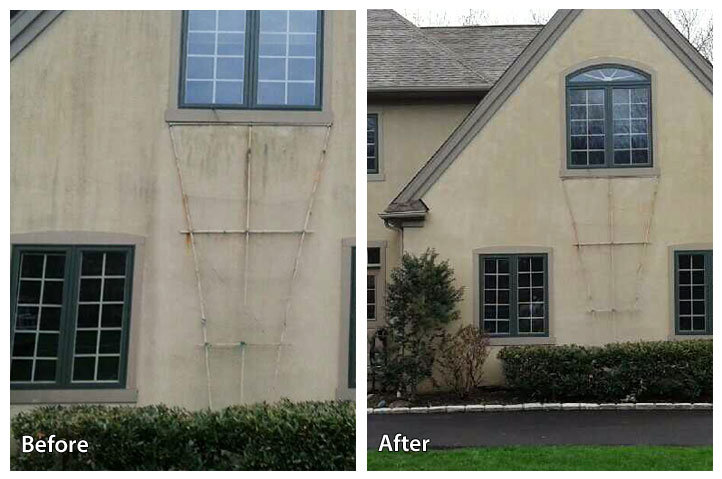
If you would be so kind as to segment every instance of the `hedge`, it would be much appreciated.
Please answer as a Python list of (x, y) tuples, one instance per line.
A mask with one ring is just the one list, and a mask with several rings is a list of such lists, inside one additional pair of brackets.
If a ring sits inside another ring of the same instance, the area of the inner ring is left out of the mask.
[(76, 470), (355, 470), (355, 410), (352, 402), (317, 402), (295, 403), (283, 401), (274, 405), (236, 406), (217, 411), (188, 411), (181, 408), (161, 405), (140, 407), (113, 407), (101, 406), (43, 407), (20, 413), (11, 420), (12, 435), (20, 446), (23, 434), (41, 439), (55, 433), (56, 439), (86, 440), (89, 445), (87, 453), (42, 454), (17, 452), (11, 459), (11, 470), (48, 470), (53, 469)]
[(502, 362), (507, 385), (524, 398), (540, 401), (584, 400), (604, 402), (656, 400), (687, 401), (711, 400), (712, 394), (712, 340), (687, 340), (681, 341), (639, 342), (610, 344), (600, 347), (589, 347), (573, 345), (547, 346), (513, 346), (502, 348), (497, 356)]

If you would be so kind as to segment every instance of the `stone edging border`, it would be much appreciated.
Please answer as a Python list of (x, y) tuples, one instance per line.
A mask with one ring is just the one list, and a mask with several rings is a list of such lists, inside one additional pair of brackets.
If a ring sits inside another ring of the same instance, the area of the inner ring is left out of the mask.
[(713, 410), (712, 403), (523, 403), (521, 404), (457, 405), (418, 407), (374, 408), (367, 408), (367, 415), (403, 414), (452, 413), (469, 412), (500, 412), (523, 411), (568, 411), (593, 410)]

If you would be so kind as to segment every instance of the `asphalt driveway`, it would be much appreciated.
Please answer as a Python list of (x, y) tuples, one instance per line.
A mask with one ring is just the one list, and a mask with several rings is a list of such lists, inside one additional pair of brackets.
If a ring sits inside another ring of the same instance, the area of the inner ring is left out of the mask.
[(712, 411), (522, 411), (517, 412), (490, 412), (468, 413), (376, 415), (369, 415), (367, 448), (377, 450), (383, 435), (388, 434), (392, 441), (397, 432), (410, 438), (430, 439), (429, 448), (524, 445), (712, 445)]

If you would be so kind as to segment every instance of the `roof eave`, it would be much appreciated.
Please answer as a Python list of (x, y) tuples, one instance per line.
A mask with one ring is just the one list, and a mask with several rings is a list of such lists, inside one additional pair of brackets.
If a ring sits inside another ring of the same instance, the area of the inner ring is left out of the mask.
[(48, 27), (63, 11), (61, 10), (23, 10), (10, 20), (10, 59), (11, 61)]

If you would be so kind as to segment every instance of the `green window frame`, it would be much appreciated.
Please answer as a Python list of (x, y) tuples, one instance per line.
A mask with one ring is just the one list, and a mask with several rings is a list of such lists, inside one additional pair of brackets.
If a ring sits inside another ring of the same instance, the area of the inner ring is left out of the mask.
[(11, 268), (11, 350), (11, 389), (72, 389), (125, 388), (126, 382), (134, 256), (134, 247), (113, 245), (16, 245), (12, 247)]
[(548, 257), (547, 253), (535, 253), (531, 254), (479, 254), (479, 326), (490, 336), (505, 337), (544, 337), (549, 335), (549, 302)]
[(712, 335), (712, 308), (713, 279), (712, 266), (712, 250), (676, 250), (674, 256), (675, 308), (675, 334), (680, 335)]
[[(180, 57), (179, 95), (178, 102), (179, 108), (204, 109), (292, 110), (322, 110), (323, 35), (324, 11), (297, 10), (229, 11), (208, 10), (204, 11), (183, 11)], [(311, 13), (315, 14), (315, 28), (303, 25)], [(193, 22), (194, 18), (203, 18), (203, 21)], [(294, 21), (292, 16), (300, 20)]]
[(652, 100), (651, 77), (647, 73), (633, 67), (611, 64), (591, 66), (574, 72), (566, 77), (566, 112), (567, 168), (572, 169), (626, 168), (651, 168), (653, 164), (652, 119)]
[(378, 129), (378, 114), (367, 114), (367, 174), (375, 174), (379, 173)]
[(350, 325), (349, 332), (348, 379), (348, 388), (355, 388), (356, 373), (355, 340), (356, 309), (355, 305), (356, 301), (355, 273), (356, 269), (356, 247), (351, 247), (350, 282), (350, 300), (349, 319)]

